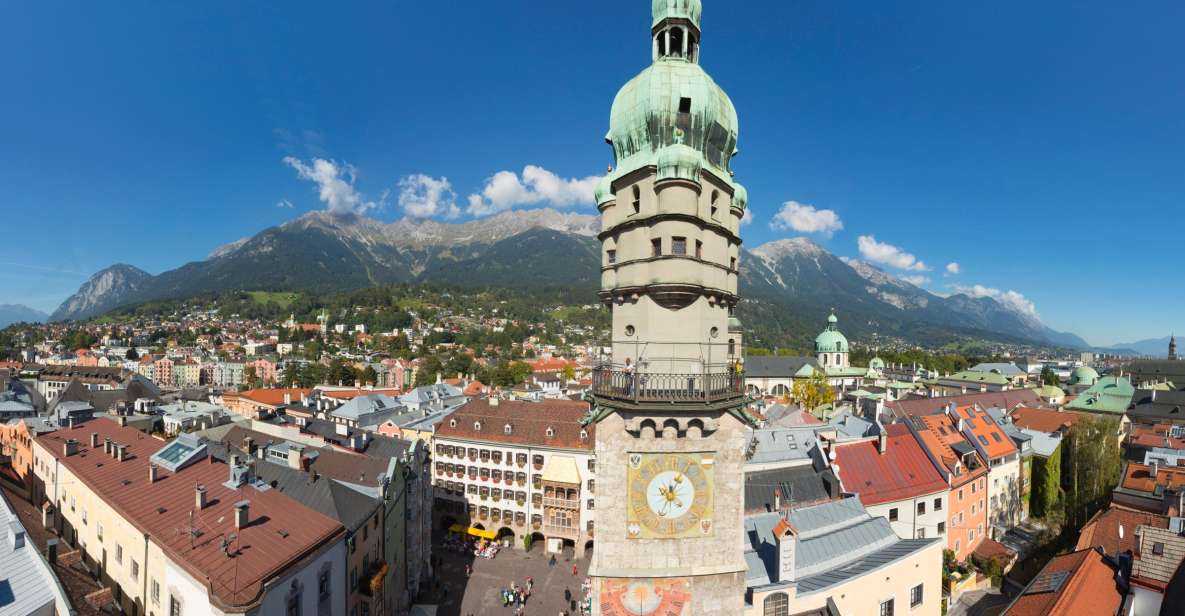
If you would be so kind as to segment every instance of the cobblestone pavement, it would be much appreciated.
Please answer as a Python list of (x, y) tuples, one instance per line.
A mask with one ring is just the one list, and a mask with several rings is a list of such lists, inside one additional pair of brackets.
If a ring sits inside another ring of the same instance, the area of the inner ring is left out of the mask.
[[(586, 579), (590, 554), (584, 558), (574, 559), (569, 555), (557, 555), (555, 566), (549, 566), (550, 555), (544, 553), (541, 545), (537, 545), (530, 553), (505, 548), (492, 560), (442, 550), (437, 543), (433, 552), (443, 560), (436, 573), (440, 586), (439, 616), (454, 616), (513, 615), (515, 607), (503, 607), (500, 595), (502, 589), (509, 588), (512, 582), (524, 587), (528, 576), (534, 577), (534, 588), (523, 613), (527, 616), (555, 616), (560, 613), (579, 614), (576, 604), (582, 597), (581, 584)], [(465, 564), (470, 564), (474, 570), (468, 578), (465, 573)], [(577, 568), (577, 575), (571, 574), (574, 563)]]

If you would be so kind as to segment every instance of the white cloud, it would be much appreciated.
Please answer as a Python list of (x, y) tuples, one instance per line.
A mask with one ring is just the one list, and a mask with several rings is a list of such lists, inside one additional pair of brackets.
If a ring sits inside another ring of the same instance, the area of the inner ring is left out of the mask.
[(945, 268), (946, 275), (956, 275), (960, 274), (961, 266), (956, 262), (951, 262), (946, 265)]
[(742, 218), (740, 222), (742, 226), (750, 224), (753, 220), (753, 216), (751, 208), (746, 207)]
[(451, 219), (460, 215), (460, 209), (456, 203), (456, 196), (448, 179), (444, 176), (438, 179), (422, 174), (414, 174), (402, 178), (399, 182), (398, 204), (408, 216), (415, 218), (426, 218), (440, 216)]
[(904, 276), (900, 276), (900, 279), (909, 283), (915, 286), (921, 287), (922, 286), (930, 283), (932, 281), (929, 277), (922, 275), (906, 275)]
[(286, 199), (282, 199), (276, 203), (276, 207), (279, 208), (293, 209), (294, 205), (290, 201)]
[(770, 224), (771, 228), (777, 230), (791, 230), (802, 233), (817, 233), (829, 238), (835, 232), (843, 229), (843, 223), (834, 210), (827, 209), (819, 210), (812, 206), (794, 201), (785, 202)]
[(299, 178), (312, 181), (317, 184), (320, 200), (326, 204), (329, 211), (335, 213), (348, 213), (363, 214), (368, 211), (380, 207), (380, 203), (367, 200), (356, 189), (354, 185), (356, 174), (355, 169), (347, 163), (339, 163), (333, 160), (314, 158), (310, 164), (291, 156), (287, 156), (282, 160), (297, 171)]
[(510, 171), (499, 171), (489, 178), (480, 193), (468, 195), (468, 213), (475, 216), (485, 216), (514, 208), (521, 205), (531, 205), (545, 202), (556, 207), (567, 207), (579, 205), (592, 205), (594, 189), (601, 177), (593, 176), (582, 178), (563, 178), (541, 167), (527, 164), (520, 175)]
[(1033, 302), (1029, 300), (1022, 294), (1013, 290), (1003, 291), (997, 289), (976, 284), (971, 286), (955, 285), (950, 286), (954, 291), (973, 297), (989, 297), (1014, 310), (1024, 315), (1039, 319), (1039, 314)]
[(895, 246), (877, 241), (873, 235), (860, 235), (858, 239), (858, 248), (862, 257), (869, 261), (893, 267), (899, 269), (913, 271), (930, 271), (927, 266), (913, 255)]

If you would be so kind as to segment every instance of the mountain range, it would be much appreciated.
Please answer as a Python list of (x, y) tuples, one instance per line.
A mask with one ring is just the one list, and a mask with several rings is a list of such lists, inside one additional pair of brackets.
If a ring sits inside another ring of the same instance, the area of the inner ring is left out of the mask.
[(0, 328), (6, 327), (11, 324), (24, 322), (29, 323), (38, 323), (44, 321), (50, 316), (43, 312), (20, 304), (0, 304)]
[[(225, 290), (340, 290), (392, 283), (432, 283), (474, 288), (561, 289), (586, 294), (592, 303), (600, 279), (599, 219), (593, 216), (542, 209), (508, 211), (492, 217), (458, 224), (408, 219), (389, 224), (364, 216), (314, 212), (215, 249), (208, 257), (155, 276), (123, 263), (97, 273), (51, 315), (52, 320), (84, 319), (127, 305), (158, 299), (172, 299)], [(1088, 347), (1081, 337), (1049, 329), (1036, 318), (992, 299), (958, 294), (941, 297), (862, 261), (839, 258), (807, 238), (776, 240), (742, 252), (740, 282), (742, 319), (757, 319), (774, 334), (807, 342), (820, 328), (830, 308), (838, 309), (845, 333), (859, 337), (877, 333), (932, 344), (967, 337), (1067, 347)]]

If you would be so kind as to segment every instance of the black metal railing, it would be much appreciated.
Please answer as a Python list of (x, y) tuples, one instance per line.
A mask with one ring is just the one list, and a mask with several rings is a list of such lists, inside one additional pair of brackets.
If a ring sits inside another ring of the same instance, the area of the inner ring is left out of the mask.
[(667, 373), (637, 372), (617, 367), (599, 367), (593, 369), (592, 382), (592, 394), (599, 396), (636, 402), (716, 402), (736, 398), (744, 395), (744, 380), (741, 374), (733, 370), (729, 370), (695, 373)]

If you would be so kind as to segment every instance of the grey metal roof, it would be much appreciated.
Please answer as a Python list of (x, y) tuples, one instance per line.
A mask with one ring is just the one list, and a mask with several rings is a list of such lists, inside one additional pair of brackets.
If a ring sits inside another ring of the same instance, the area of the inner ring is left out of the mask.
[[(0, 614), (20, 615), (49, 612), (62, 614), (70, 612), (68, 599), (48, 565), (39, 554), (34, 541), (27, 533), (4, 496), (0, 494)], [(24, 534), (24, 546), (14, 549), (12, 533)]]
[[(255, 466), (256, 477), (304, 505), (338, 521), (350, 531), (355, 531), (373, 515), (374, 511), (381, 504), (379, 500), (332, 479), (319, 477), (315, 474), (286, 466), (264, 459), (257, 462)], [(242, 454), (242, 452), (219, 443), (210, 443), (208, 447), (212, 456), (223, 461), (228, 459), (230, 450)]]
[(811, 450), (815, 448), (817, 443), (815, 427), (794, 427), (790, 428), (768, 428), (753, 431), (752, 442), (757, 443), (753, 454), (747, 464), (765, 464), (779, 462), (799, 462), (809, 460)]
[(766, 356), (746, 356), (744, 366), (744, 374), (746, 378), (789, 378), (799, 371), (805, 365), (810, 365), (816, 368), (820, 367), (814, 357)]
[(361, 416), (378, 413), (397, 412), (404, 408), (396, 398), (381, 394), (369, 394), (356, 397), (330, 412), (332, 416), (341, 417), (347, 419), (358, 420)]
[(995, 372), (1007, 377), (1026, 374), (1026, 372), (1013, 363), (997, 362), (979, 363), (969, 370), (983, 372)]
[(880, 427), (874, 422), (853, 414), (850, 410), (844, 410), (832, 417), (828, 424), (836, 429), (841, 440), (857, 439), (875, 436), (880, 433)]
[[(1138, 419), (1155, 423), (1161, 420), (1178, 421), (1185, 421), (1185, 391), (1158, 391), (1147, 389), (1137, 389), (1133, 397), (1127, 414), (1134, 419)], [(1185, 361), (1175, 363), (1185, 364)]]
[[(885, 518), (870, 516), (857, 498), (848, 498), (790, 511), (788, 520), (796, 530), (795, 579), (772, 582), (781, 585), (796, 584), (799, 596), (820, 591), (855, 578), (940, 543), (939, 538), (903, 540), (896, 535)], [(781, 518), (780, 513), (765, 513), (746, 516), (745, 526), (747, 546), (746, 561), (752, 567), (761, 566), (764, 570), (746, 572), (747, 585), (754, 587), (769, 585), (776, 577), (777, 550), (773, 530)]]
[(1051, 434), (1028, 429), (1021, 429), (1024, 434), (1030, 438), (1032, 449), (1035, 455), (1049, 458), (1061, 443), (1061, 437), (1060, 433)]
[(830, 498), (829, 486), (838, 486), (838, 482), (828, 469), (817, 473), (811, 464), (791, 467), (745, 473), (744, 482), (744, 506), (746, 511), (773, 511), (776, 505), (775, 490), (779, 491), (781, 502), (793, 508), (796, 504), (811, 504)]

